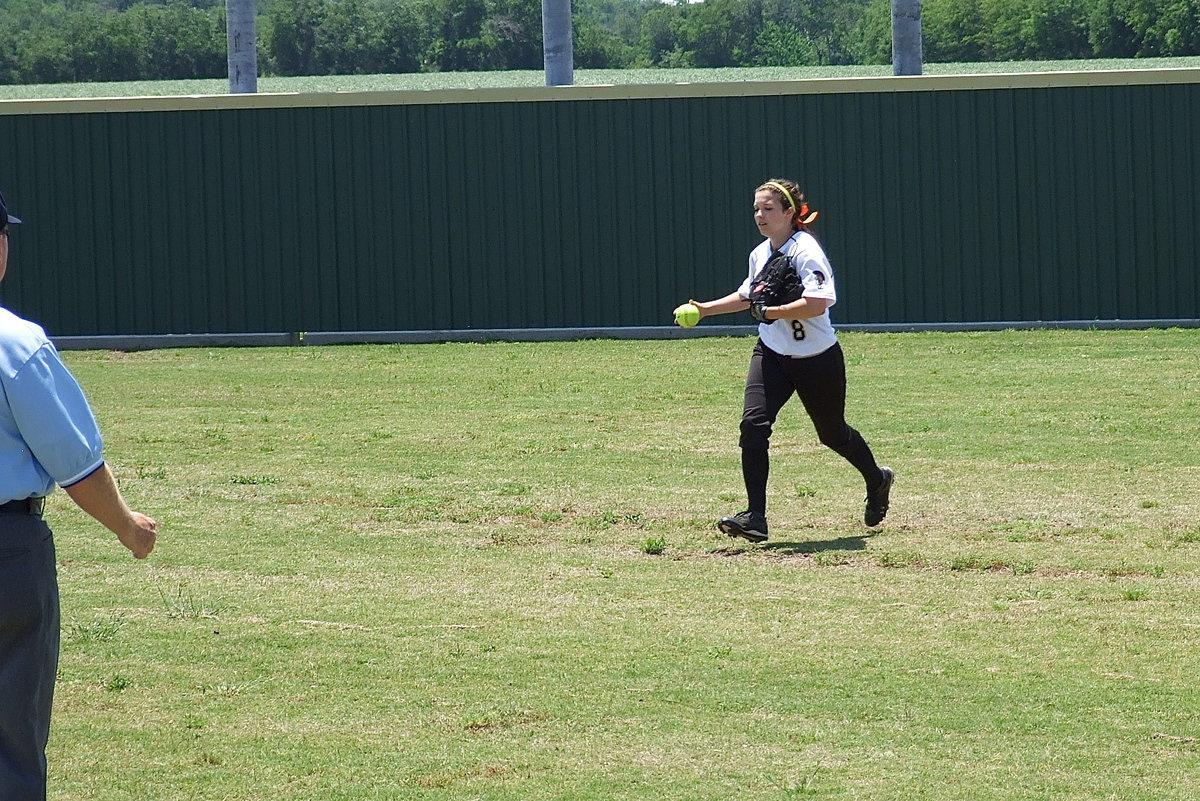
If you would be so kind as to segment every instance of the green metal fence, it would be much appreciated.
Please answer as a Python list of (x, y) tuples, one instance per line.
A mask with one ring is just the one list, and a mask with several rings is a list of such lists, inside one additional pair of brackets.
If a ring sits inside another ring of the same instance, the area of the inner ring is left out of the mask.
[(13, 238), (11, 264), (0, 301), (58, 336), (624, 327), (668, 325), (670, 309), (682, 299), (723, 295), (739, 283), (757, 236), (750, 216), (751, 189), (769, 176), (796, 177), (822, 216), (815, 229), (832, 258), (841, 294), (834, 318), (840, 324), (1200, 319), (1195, 189), (1200, 183), (1200, 69), (959, 77), (878, 78), (705, 85), (0, 102), (0, 186), (26, 222)]

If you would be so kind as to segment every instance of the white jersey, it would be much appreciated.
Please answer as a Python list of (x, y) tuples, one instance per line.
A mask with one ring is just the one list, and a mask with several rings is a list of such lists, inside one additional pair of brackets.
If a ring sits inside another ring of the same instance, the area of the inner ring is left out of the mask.
[[(767, 347), (780, 354), (801, 357), (815, 356), (837, 343), (836, 333), (827, 310), (819, 316), (802, 320), (777, 320), (759, 324), (759, 336)], [(837, 303), (833, 272), (827, 257), (816, 238), (806, 231), (797, 231), (780, 250), (788, 254), (804, 288), (803, 297), (828, 299), (830, 307)], [(737, 292), (748, 300), (751, 283), (773, 254), (772, 244), (767, 238), (749, 254), (749, 275)]]

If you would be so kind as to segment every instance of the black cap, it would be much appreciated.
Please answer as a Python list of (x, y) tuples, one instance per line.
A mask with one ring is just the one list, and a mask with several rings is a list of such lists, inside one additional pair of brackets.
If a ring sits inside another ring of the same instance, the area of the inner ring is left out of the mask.
[(23, 221), (9, 213), (7, 205), (2, 192), (0, 192), (0, 217), (5, 218), (8, 224), (19, 224)]

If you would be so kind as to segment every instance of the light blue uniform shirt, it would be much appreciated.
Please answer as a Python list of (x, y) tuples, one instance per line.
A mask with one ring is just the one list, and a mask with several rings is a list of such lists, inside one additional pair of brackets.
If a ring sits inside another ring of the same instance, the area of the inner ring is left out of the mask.
[(0, 502), (48, 495), (56, 485), (69, 486), (87, 477), (103, 464), (101, 435), (94, 416), (78, 383), (62, 362), (57, 351), (40, 326), (22, 319), (0, 306)]

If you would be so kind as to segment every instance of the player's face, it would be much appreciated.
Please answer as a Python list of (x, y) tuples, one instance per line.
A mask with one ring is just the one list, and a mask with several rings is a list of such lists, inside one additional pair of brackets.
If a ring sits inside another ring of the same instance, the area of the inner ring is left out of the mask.
[(754, 199), (754, 218), (756, 224), (763, 235), (774, 240), (785, 241), (792, 233), (792, 217), (791, 210), (773, 191), (763, 190), (756, 193)]
[(5, 274), (7, 265), (9, 246), (7, 226), (4, 231), (0, 233), (0, 280), (2, 280)]

